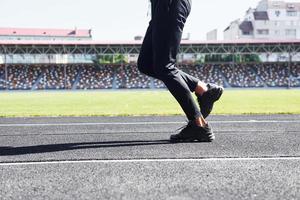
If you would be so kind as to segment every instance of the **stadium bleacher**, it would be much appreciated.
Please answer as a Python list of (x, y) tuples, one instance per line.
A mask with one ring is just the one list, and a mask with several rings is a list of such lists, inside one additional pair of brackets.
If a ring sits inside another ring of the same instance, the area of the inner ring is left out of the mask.
[(33, 88), (33, 84), (36, 83), (37, 80), (39, 75), (42, 71), (40, 66), (35, 66), (34, 68), (28, 65), (15, 65), (7, 67), (7, 72), (8, 78), (7, 85), (7, 89), (12, 90), (28, 90)]
[(116, 68), (116, 87), (114, 88), (120, 89), (118, 88), (135, 89), (140, 89), (151, 88), (151, 78), (140, 73), (138, 70), (136, 65), (128, 65), (124, 66), (121, 66)]
[[(143, 89), (150, 88), (154, 89), (161, 88), (165, 88), (164, 84), (160, 81), (141, 74), (138, 70), (136, 65), (106, 65), (82, 64), (60, 65), (47, 64), (47, 65), (10, 65), (7, 65), (7, 84), (5, 84), (5, 69), (4, 65), (0, 65), (0, 90), (8, 89), (9, 90), (41, 90), (80, 89), (84, 90), (95, 89)], [(292, 63), (289, 69), (288, 63), (262, 63), (234, 64), (236, 65), (230, 64), (208, 64), (186, 65), (178, 65), (181, 70), (194, 76), (205, 82), (211, 82), (219, 84), (225, 87), (252, 88), (271, 87), (300, 87), (300, 63)]]
[(6, 89), (5, 88), (5, 83), (4, 82), (5, 78), (5, 74), (4, 65), (0, 65), (0, 90)]
[[(102, 65), (104, 66), (84, 65), (78, 65), (80, 66), (75, 66), (75, 70), (70, 69), (70, 73), (72, 77), (77, 77), (76, 85), (76, 89), (86, 89), (84, 90), (91, 89), (110, 89), (113, 87), (114, 71), (114, 67), (110, 66)], [(73, 68), (71, 67), (69, 66), (69, 68)]]
[(264, 82), (262, 81), (260, 77), (257, 73), (254, 68), (256, 66), (247, 64), (233, 65), (233, 66), (226, 64), (228, 65), (223, 65), (221, 66), (221, 70), (225, 77), (231, 87), (262, 87), (264, 86)]

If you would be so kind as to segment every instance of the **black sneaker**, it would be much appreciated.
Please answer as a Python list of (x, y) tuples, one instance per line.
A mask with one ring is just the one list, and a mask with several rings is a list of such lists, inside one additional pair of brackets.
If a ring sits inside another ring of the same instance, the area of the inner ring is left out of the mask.
[(223, 93), (224, 89), (223, 87), (215, 85), (216, 84), (207, 84), (208, 90), (202, 96), (198, 96), (197, 94), (197, 98), (200, 108), (201, 112), (204, 118), (207, 118), (208, 116), (211, 112), (213, 108), (214, 103), (219, 100)]
[(210, 126), (208, 124), (204, 127), (199, 127), (201, 126), (196, 125), (194, 121), (190, 121), (186, 126), (184, 126), (180, 133), (173, 135), (171, 135), (170, 140), (170, 142), (176, 143), (177, 142), (192, 142), (196, 141), (201, 142), (212, 142), (215, 138), (215, 137)]

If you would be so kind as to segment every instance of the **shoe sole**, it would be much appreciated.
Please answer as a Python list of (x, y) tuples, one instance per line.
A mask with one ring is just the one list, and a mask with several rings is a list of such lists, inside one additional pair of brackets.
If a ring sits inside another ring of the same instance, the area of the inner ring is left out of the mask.
[(215, 97), (214, 102), (218, 101), (221, 97), (224, 91), (224, 89), (225, 88), (221, 87), (219, 88), (218, 89), (218, 94), (216, 98)]
[[(217, 89), (218, 93), (216, 97), (216, 98), (213, 99), (213, 104), (218, 101), (221, 97), (224, 91), (224, 88), (222, 87), (218, 87)], [(205, 119), (210, 115), (210, 113), (206, 115), (203, 115), (203, 112), (202, 114)]]
[(205, 143), (213, 142), (211, 141), (215, 140), (215, 136), (213, 135), (210, 136), (206, 138), (194, 138), (178, 139), (170, 139), (170, 142), (173, 143), (194, 143), (192, 142), (198, 143), (196, 142), (202, 143), (207, 142)]

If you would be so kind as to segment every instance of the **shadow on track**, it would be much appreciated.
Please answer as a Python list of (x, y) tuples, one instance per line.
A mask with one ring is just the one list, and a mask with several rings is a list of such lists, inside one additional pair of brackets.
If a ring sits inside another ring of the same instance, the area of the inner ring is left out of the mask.
[(0, 145), (0, 156), (22, 155), (29, 154), (45, 153), (63, 151), (82, 149), (99, 148), (108, 148), (121, 147), (142, 146), (158, 145), (167, 144), (174, 144), (167, 140), (134, 140), (132, 141), (115, 141), (99, 142), (77, 143), (70, 143), (56, 144), (38, 145), (34, 146), (14, 147), (1, 147)]

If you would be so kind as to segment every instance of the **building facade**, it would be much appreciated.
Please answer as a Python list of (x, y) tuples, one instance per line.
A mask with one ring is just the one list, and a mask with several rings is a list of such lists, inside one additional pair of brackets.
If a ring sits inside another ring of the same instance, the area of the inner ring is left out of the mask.
[(300, 39), (300, 3), (294, 2), (277, 1), (265, 0), (261, 0), (256, 8), (251, 8), (247, 10), (244, 19), (242, 20), (239, 19), (232, 22), (224, 31), (224, 40), (247, 39), (275, 39), (279, 40), (292, 39)]
[(219, 30), (215, 29), (211, 31), (209, 31), (206, 35), (206, 40), (217, 40), (218, 38), (218, 31)]
[(91, 29), (76, 29), (78, 28), (72, 29), (53, 29), (21, 28), (0, 28), (0, 40), (24, 40), (45, 41), (66, 41), (64, 40), (79, 41), (92, 40), (92, 38)]

